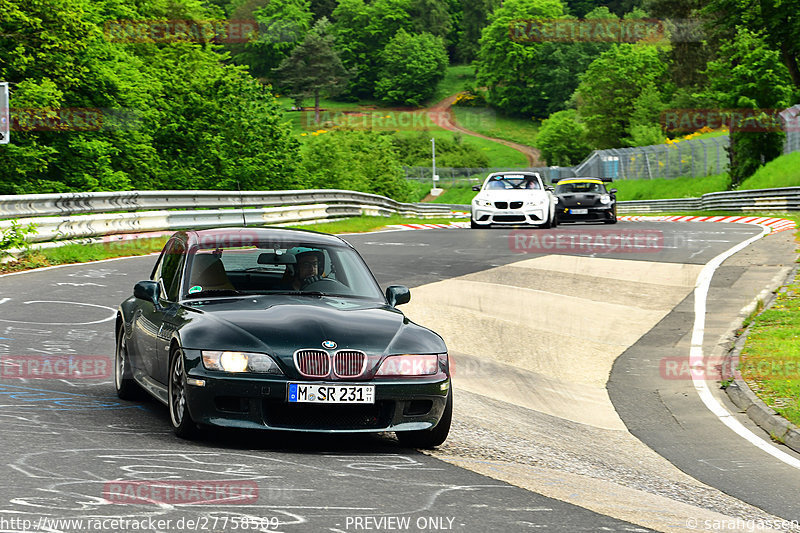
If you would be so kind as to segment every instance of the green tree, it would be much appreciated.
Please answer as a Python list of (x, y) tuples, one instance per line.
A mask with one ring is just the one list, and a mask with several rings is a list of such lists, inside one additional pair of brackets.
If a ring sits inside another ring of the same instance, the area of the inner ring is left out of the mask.
[(462, 0), (462, 8), (461, 29), (458, 34), (458, 45), (456, 51), (456, 59), (463, 62), (470, 62), (477, 58), (478, 52), (480, 47), (479, 43), (482, 30), (486, 27), (489, 18), (493, 11), (501, 4), (500, 0)]
[(663, 20), (665, 29), (669, 34), (671, 47), (669, 51), (670, 63), (670, 79), (680, 88), (699, 88), (705, 85), (707, 80), (704, 74), (707, 62), (713, 57), (716, 47), (703, 38), (706, 32), (702, 24), (701, 9), (709, 0), (645, 0), (644, 6), (652, 17)]
[(709, 0), (701, 12), (713, 21), (708, 27), (722, 43), (729, 42), (738, 35), (740, 28), (745, 28), (759, 35), (768, 46), (779, 52), (779, 57), (789, 73), (795, 87), (800, 89), (800, 41), (797, 37), (800, 33), (800, 17), (797, 16), (798, 6), (796, 2), (788, 0), (760, 0), (756, 2), (745, 0)]
[(412, 35), (401, 29), (381, 53), (381, 67), (375, 89), (375, 96), (387, 103), (397, 103), (405, 105), (419, 106), (426, 100), (433, 96), (437, 84), (445, 75), (448, 59), (442, 39), (427, 33)]
[(310, 27), (314, 17), (309, 0), (270, 0), (266, 2), (256, 2), (239, 6), (235, 15), (242, 20), (254, 20), (258, 25), (258, 30), (243, 43), (232, 43), (227, 46), (237, 63), (247, 65), (254, 77), (269, 78), (273, 69), (279, 65), (303, 39)]
[[(642, 93), (655, 87), (665, 87), (668, 94), (661, 96), (660, 100), (666, 101), (671, 94), (665, 80), (668, 64), (658, 49), (652, 46), (639, 44), (619, 44), (614, 46), (592, 62), (587, 70), (581, 77), (581, 81), (576, 92), (578, 111), (587, 126), (587, 137), (591, 145), (597, 148), (609, 148), (618, 147), (622, 145), (631, 125), (631, 121)], [(653, 116), (652, 123), (658, 123), (658, 116)]]
[[(781, 53), (771, 48), (762, 35), (740, 28), (735, 39), (720, 48), (720, 57), (708, 64), (708, 74), (710, 81), (709, 95), (724, 109), (783, 109), (790, 104), (794, 89), (789, 71), (782, 61)], [(740, 124), (733, 123), (731, 127), (730, 146), (730, 170), (732, 186), (736, 186), (755, 172), (758, 167), (780, 155), (785, 137), (778, 124), (770, 131), (743, 131), (754, 125), (748, 123)]]
[(3, 26), (16, 44), (0, 47), (0, 76), (12, 83), (11, 103), (18, 126), (13, 142), (0, 150), (0, 194), (163, 188), (191, 189), (229, 187), (240, 181), (242, 188), (281, 188), (296, 175), (298, 149), (269, 89), (255, 82), (243, 68), (225, 64), (228, 58), (206, 42), (193, 42), (182, 38), (123, 40), (106, 26), (121, 19), (145, 21), (156, 19), (204, 20), (212, 14), (193, 1), (155, 0), (138, 3), (116, 0), (4, 0), (9, 9), (0, 10)]
[[(550, 82), (548, 72), (538, 66), (544, 62), (544, 43), (521, 42), (510, 37), (509, 32), (510, 25), (515, 21), (524, 20), (557, 18), (563, 15), (562, 5), (559, 0), (507, 0), (503, 5), (495, 10), (491, 16), (489, 24), (482, 32), (477, 63), (477, 75), (478, 83), (488, 88), (487, 100), (493, 106), (508, 114), (546, 116), (549, 103), (545, 95), (547, 86)], [(553, 49), (547, 46), (548, 52)]]
[(322, 17), (314, 26), (305, 39), (281, 64), (275, 71), (276, 76), (280, 79), (282, 84), (287, 87), (293, 96), (313, 96), (315, 103), (315, 122), (319, 124), (320, 116), (320, 95), (330, 96), (340, 93), (346, 86), (349, 76), (348, 72), (344, 67), (334, 46), (334, 36), (329, 32), (330, 24), (327, 18)]
[(336, 36), (337, 47), (344, 65), (352, 75), (347, 91), (350, 96), (368, 98), (373, 97), (376, 82), (380, 68), (380, 53), (401, 28), (411, 32), (414, 21), (411, 14), (411, 0), (376, 0), (366, 4), (364, 0), (341, 0), (333, 14), (333, 31)]
[(586, 140), (586, 127), (578, 118), (574, 108), (554, 113), (547, 119), (543, 121), (536, 139), (536, 147), (541, 151), (542, 157), (546, 160), (548, 165), (567, 166), (576, 165), (589, 155), (591, 147)]

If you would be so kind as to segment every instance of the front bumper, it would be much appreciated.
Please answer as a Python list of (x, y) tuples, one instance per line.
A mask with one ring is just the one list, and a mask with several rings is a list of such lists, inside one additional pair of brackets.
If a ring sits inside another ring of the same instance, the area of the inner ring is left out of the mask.
[[(562, 207), (557, 209), (557, 216), (558, 222), (587, 221), (600, 221), (613, 220), (616, 216), (614, 206), (604, 206), (602, 207), (590, 207), (586, 208), (580, 207)], [(574, 209), (586, 209), (588, 213), (582, 214), (577, 214), (570, 212)]]
[[(187, 371), (187, 378), (204, 381), (204, 386), (187, 385), (187, 406), (192, 419), (199, 425), (248, 429), (265, 429), (328, 433), (341, 433), (422, 430), (434, 427), (443, 415), (450, 385), (450, 378), (442, 373), (430, 377), (398, 379), (378, 379), (367, 381), (290, 380), (284, 377), (222, 374), (205, 370), (200, 364)], [(287, 388), (290, 381), (337, 385), (350, 384), (375, 385), (375, 404), (341, 404), (291, 403), (287, 401)]]
[(478, 207), (473, 205), (471, 209), (472, 220), (475, 224), (488, 226), (494, 224), (517, 225), (541, 225), (546, 223), (549, 217), (549, 212), (546, 207), (525, 207), (517, 209), (508, 209), (502, 210), (491, 207)]

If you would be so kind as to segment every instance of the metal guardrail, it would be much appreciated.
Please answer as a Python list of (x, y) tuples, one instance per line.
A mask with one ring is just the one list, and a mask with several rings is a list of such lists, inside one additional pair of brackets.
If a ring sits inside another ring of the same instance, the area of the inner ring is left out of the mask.
[(618, 212), (623, 213), (644, 213), (688, 211), (800, 211), (800, 187), (782, 188), (716, 192), (706, 194), (698, 198), (691, 198), (656, 200), (628, 201), (618, 202)]
[(247, 225), (282, 225), (296, 223), (310, 223), (364, 215), (383, 216), (397, 214), (422, 218), (449, 217), (451, 213), (450, 207), (434, 204), (413, 204), (397, 202), (385, 197), (359, 192), (335, 190), (306, 190), (298, 191), (255, 192), (251, 193), (234, 191), (154, 191), (106, 193), (0, 196), (0, 231), (4, 231), (15, 222), (23, 226), (34, 222), (37, 232), (27, 236), (31, 243), (45, 243), (127, 233)]
[(318, 190), (260, 191), (139, 191), (14, 195), (0, 196), (0, 219), (42, 216), (63, 216), (130, 211), (155, 210), (272, 207), (317, 204), (358, 204), (381, 207), (401, 213), (407, 212), (412, 214), (441, 211), (434, 206), (419, 206), (395, 201), (379, 195), (343, 190), (323, 189)]

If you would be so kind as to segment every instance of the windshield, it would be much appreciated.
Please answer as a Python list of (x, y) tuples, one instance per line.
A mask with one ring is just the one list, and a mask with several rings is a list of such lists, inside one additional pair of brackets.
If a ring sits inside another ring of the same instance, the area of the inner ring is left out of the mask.
[(535, 176), (515, 175), (508, 175), (504, 176), (496, 176), (489, 179), (484, 186), (484, 190), (542, 190), (542, 186), (539, 178)]
[(602, 183), (586, 182), (575, 182), (571, 183), (561, 183), (556, 186), (555, 194), (582, 193), (590, 193), (605, 194), (607, 191)]
[(277, 294), (318, 295), (374, 299), (383, 301), (383, 295), (369, 270), (355, 251), (345, 246), (322, 246), (314, 244), (298, 243), (288, 248), (260, 248), (256, 246), (249, 246), (226, 248), (200, 249), (191, 254), (184, 276), (183, 295), (187, 299), (259, 294)]

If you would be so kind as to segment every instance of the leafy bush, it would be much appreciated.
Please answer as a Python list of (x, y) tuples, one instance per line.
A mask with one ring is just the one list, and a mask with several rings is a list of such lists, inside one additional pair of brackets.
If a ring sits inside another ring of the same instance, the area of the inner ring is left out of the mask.
[(541, 151), (542, 157), (546, 160), (548, 165), (571, 166), (580, 162), (590, 153), (591, 148), (586, 139), (586, 126), (579, 121), (575, 109), (556, 112), (543, 122), (536, 139), (536, 147)]
[[(455, 134), (452, 139), (442, 137), (436, 138), (436, 162), (439, 167), (455, 167), (484, 168), (489, 166), (489, 157), (475, 146), (464, 144), (461, 134)], [(395, 134), (392, 138), (393, 145), (402, 164), (409, 166), (429, 166), (432, 162), (431, 136), (429, 132), (421, 132), (411, 135)]]
[(405, 179), (401, 163), (388, 134), (365, 131), (349, 130), (328, 131), (318, 130), (305, 143), (302, 150), (304, 172), (309, 176), (302, 188), (346, 189), (382, 195), (400, 201), (408, 201), (411, 190)]
[(30, 244), (27, 240), (25, 236), (36, 233), (36, 225), (32, 223), (24, 226), (20, 224), (15, 220), (12, 219), (10, 227), (3, 231), (0, 235), (0, 257), (11, 256), (10, 250), (15, 249), (24, 252), (30, 250)]

